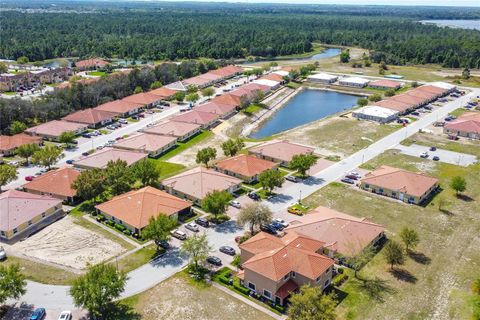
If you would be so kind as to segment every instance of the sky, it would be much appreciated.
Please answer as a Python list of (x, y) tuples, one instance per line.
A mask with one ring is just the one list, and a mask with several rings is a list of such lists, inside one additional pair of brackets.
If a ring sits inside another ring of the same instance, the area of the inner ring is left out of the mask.
[(277, 3), (300, 4), (337, 4), (366, 5), (401, 5), (412, 6), (416, 5), (431, 6), (465, 6), (480, 7), (480, 0), (405, 0), (172, 0), (175, 1), (189, 1), (212, 2), (230, 2), (253, 3)]

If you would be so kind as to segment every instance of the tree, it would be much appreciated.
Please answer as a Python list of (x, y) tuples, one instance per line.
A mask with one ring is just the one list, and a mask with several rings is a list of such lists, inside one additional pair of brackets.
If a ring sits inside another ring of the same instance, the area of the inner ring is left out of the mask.
[(348, 49), (343, 51), (342, 51), (340, 55), (340, 62), (343, 63), (348, 63), (350, 60), (350, 53)]
[(246, 95), (242, 95), (240, 98), (240, 108), (243, 109), (247, 108), (252, 102), (251, 98)]
[(400, 265), (404, 263), (405, 259), (404, 251), (401, 245), (397, 242), (393, 240), (390, 240), (385, 246), (383, 253), (387, 263), (391, 265), (391, 267), (392, 271), (395, 265)]
[(394, 89), (389, 89), (385, 91), (385, 96), (387, 97), (391, 97), (395, 95), (396, 93)]
[(0, 62), (0, 73), (7, 73), (8, 71), (8, 67), (6, 63), (2, 62)]
[(90, 267), (86, 274), (82, 275), (75, 279), (70, 289), (70, 294), (72, 297), (76, 307), (87, 309), (91, 316), (95, 318), (105, 318), (108, 312), (108, 308), (115, 299), (119, 298), (124, 289), (126, 283), (127, 277), (125, 273), (117, 271), (114, 265), (106, 263), (104, 264), (98, 264)]
[(381, 100), (382, 100), (382, 98), (381, 94), (376, 93), (371, 95), (368, 98), (368, 100), (373, 102), (377, 102)]
[(185, 98), (185, 93), (180, 91), (173, 94), (172, 98), (177, 101), (180, 102), (182, 102)]
[(134, 94), (138, 94), (143, 92), (143, 90), (141, 86), (136, 86), (133, 92)]
[(258, 227), (262, 224), (268, 224), (272, 219), (273, 214), (269, 207), (264, 204), (254, 202), (256, 203), (251, 203), (247, 204), (241, 208), (237, 218), (237, 224), (241, 226), (249, 225), (251, 235), (255, 235), (255, 227), (258, 226)]
[(135, 179), (140, 180), (143, 186), (152, 186), (157, 183), (160, 177), (160, 169), (156, 166), (154, 162), (153, 162), (148, 159), (144, 159), (134, 164), (131, 170), (133, 175)]
[(323, 294), (320, 288), (306, 285), (301, 287), (299, 292), (293, 294), (290, 298), (290, 305), (287, 311), (288, 317), (289, 320), (335, 320), (336, 318), (335, 310), (336, 304), (334, 296), (331, 294), (329, 295)]
[(465, 178), (464, 178), (460, 176), (455, 176), (451, 181), (450, 183), (450, 187), (455, 191), (457, 196), (466, 190), (467, 184)]
[(411, 87), (414, 88), (420, 87), (419, 86), (420, 84), (416, 81), (414, 81), (411, 83)]
[(28, 57), (24, 56), (20, 56), (22, 57), (17, 58), (17, 63), (22, 65), (24, 64), (28, 64), (29, 62), (29, 61)]
[(134, 181), (134, 177), (128, 167), (127, 162), (119, 159), (115, 161), (109, 161), (105, 169), (105, 183), (106, 185), (114, 196), (127, 192), (131, 189), (131, 185)]
[(40, 149), (34, 153), (32, 157), (32, 161), (34, 164), (46, 167), (50, 170), (52, 166), (58, 162), (63, 156), (62, 149), (58, 147), (50, 145), (48, 145)]
[(462, 78), (465, 79), (469, 79), (470, 77), (470, 70), (469, 68), (465, 68), (462, 72)]
[(3, 186), (17, 179), (17, 171), (15, 167), (10, 165), (4, 164), (5, 165), (0, 165), (0, 193), (1, 191), (2, 186)]
[[(354, 271), (354, 277), (357, 278), (358, 272), (365, 265), (372, 259), (375, 254), (374, 249), (370, 246), (368, 246), (356, 254), (355, 254), (351, 256), (347, 257), (347, 263), (351, 266)], [(351, 248), (353, 253), (354, 252), (355, 252), (356, 247), (354, 246)]]
[(231, 194), (226, 191), (221, 191), (215, 190), (207, 194), (202, 201), (201, 204), (202, 209), (214, 215), (215, 220), (217, 220), (219, 215), (224, 214), (228, 208), (229, 202), (232, 198)]
[(279, 170), (273, 169), (271, 170), (267, 170), (261, 173), (258, 178), (259, 182), (262, 186), (264, 190), (265, 190), (269, 193), (271, 193), (275, 187), (281, 187), (284, 181), (284, 178)]
[(152, 90), (157, 89), (161, 87), (162, 87), (162, 82), (158, 81), (153, 81), (155, 82), (151, 83), (150, 88)]
[(195, 93), (190, 93), (184, 98), (189, 102), (194, 103), (199, 100), (199, 96), (198, 93), (194, 92)]
[(265, 97), (265, 93), (261, 90), (254, 90), (251, 94), (251, 101), (254, 103), (260, 103)]
[(147, 226), (141, 231), (142, 235), (145, 239), (149, 239), (153, 240), (159, 248), (161, 241), (168, 241), (170, 238), (170, 231), (174, 229), (177, 225), (177, 221), (164, 214), (160, 213), (157, 217), (151, 217)]
[(368, 99), (364, 98), (359, 98), (357, 101), (358, 106), (363, 107), (367, 105), (368, 105)]
[(475, 294), (480, 295), (480, 278), (477, 278), (472, 284), (472, 292)]
[(405, 227), (401, 230), (400, 235), (400, 237), (402, 240), (405, 246), (406, 251), (409, 252), (410, 249), (414, 249), (418, 244), (420, 240), (419, 237), (418, 233), (413, 229), (411, 228)]
[(386, 61), (381, 61), (379, 65), (379, 69), (388, 70), (388, 67), (386, 63), (384, 62)]
[(289, 72), (289, 77), (292, 81), (293, 80), (297, 79), (300, 75), (299, 71), (295, 69), (294, 69), (290, 71)]
[(66, 131), (68, 132), (63, 132), (59, 137), (59, 142), (62, 143), (67, 144), (71, 144), (75, 141), (76, 135), (72, 132), (70, 132)]
[(17, 134), (24, 132), (27, 128), (27, 125), (24, 123), (20, 121), (13, 121), (10, 126), (9, 129), (10, 134), (14, 135)]
[(181, 252), (188, 255), (190, 259), (190, 263), (193, 265), (195, 270), (198, 270), (199, 262), (205, 260), (213, 249), (210, 245), (208, 241), (207, 235), (205, 233), (201, 235), (195, 234), (191, 236), (184, 241), (181, 246)]
[(312, 166), (316, 164), (318, 157), (314, 155), (310, 154), (299, 154), (293, 156), (292, 159), (289, 164), (289, 167), (294, 170), (297, 170), (299, 174), (303, 177), (306, 177), (307, 172)]
[(207, 167), (208, 167), (208, 163), (212, 160), (216, 158), (216, 149), (211, 147), (207, 147), (202, 149), (201, 149), (197, 152), (196, 159), (196, 163), (202, 163)]
[(239, 151), (245, 147), (245, 144), (242, 139), (238, 138), (234, 139), (230, 139), (221, 144), (221, 147), (223, 151), (225, 156), (235, 156)]
[(29, 158), (34, 155), (33, 154), (39, 150), (40, 150), (40, 148), (37, 144), (33, 143), (31, 144), (27, 144), (19, 146), (15, 151), (17, 155), (23, 158), (25, 158), (26, 162), (27, 166), (29, 162)]
[(9, 299), (14, 299), (16, 300), (26, 293), (26, 284), (25, 276), (21, 273), (19, 264), (12, 264), (10, 265), (0, 265), (0, 305), (5, 303)]
[(94, 169), (81, 171), (80, 173), (72, 184), (72, 189), (76, 190), (76, 195), (81, 198), (85, 200), (95, 199), (105, 191), (105, 173), (102, 169), (95, 168)]
[(215, 90), (211, 87), (207, 87), (202, 90), (202, 95), (205, 97), (210, 97), (214, 95), (215, 94)]

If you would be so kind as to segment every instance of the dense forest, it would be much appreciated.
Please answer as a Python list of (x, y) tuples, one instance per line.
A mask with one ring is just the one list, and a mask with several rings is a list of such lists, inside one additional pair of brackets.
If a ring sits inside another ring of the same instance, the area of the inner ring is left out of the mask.
[(31, 60), (41, 60), (58, 57), (85, 57), (94, 56), (128, 58), (147, 60), (164, 60), (191, 59), (200, 57), (219, 58), (245, 58), (249, 56), (259, 56), (270, 57), (311, 51), (313, 41), (334, 45), (357, 46), (372, 50), (373, 61), (382, 60), (389, 64), (424, 63), (437, 63), (447, 67), (480, 68), (480, 31), (445, 28), (418, 23), (415, 19), (444, 17), (473, 18), (480, 16), (479, 9), (447, 9), (355, 6), (349, 7), (333, 6), (240, 5), (228, 4), (178, 4), (164, 3), (158, 4), (121, 2), (108, 7), (103, 3), (96, 4), (88, 2), (60, 2), (61, 6), (53, 7), (36, 3), (36, 10), (26, 10), (16, 8), (28, 5), (21, 2), (16, 7), (10, 3), (1, 13), (2, 27), (0, 31), (0, 57), (14, 59), (25, 55)]

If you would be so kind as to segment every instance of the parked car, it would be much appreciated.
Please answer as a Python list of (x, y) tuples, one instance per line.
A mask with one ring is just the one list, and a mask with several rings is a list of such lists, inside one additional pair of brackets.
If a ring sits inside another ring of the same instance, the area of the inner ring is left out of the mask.
[(83, 151), (82, 156), (88, 156), (89, 154), (89, 152), (84, 152)]
[(247, 194), (249, 198), (250, 198), (257, 201), (258, 200), (260, 200), (260, 196), (255, 192), (252, 191)]
[(431, 159), (434, 161), (439, 161), (440, 160), (439, 156), (435, 156)]
[(72, 315), (71, 311), (62, 311), (58, 318), (58, 320), (72, 320)]
[(289, 175), (285, 177), (286, 180), (296, 183), (300, 181), (301, 180), (297, 177), (292, 175)]
[(412, 112), (411, 111), (411, 115), (418, 116), (420, 116), (420, 113), (416, 111)]
[(289, 225), (289, 223), (284, 221), (284, 220), (280, 218), (276, 218), (272, 221), (282, 224), (284, 228), (288, 227)]
[(267, 233), (274, 235), (278, 234), (277, 233), (277, 230), (272, 226), (269, 224), (263, 224), (260, 226), (260, 230)]
[(0, 247), (0, 260), (2, 260), (6, 259), (7, 256), (6, 253), (5, 249), (1, 246)]
[(155, 243), (156, 245), (161, 247), (166, 250), (168, 250), (170, 247), (170, 243), (169, 245), (168, 241), (162, 240), (158, 241), (155, 241)]
[(291, 207), (286, 210), (290, 213), (301, 216), (302, 214), (303, 216), (303, 212), (300, 209)]
[(459, 140), (459, 137), (454, 135), (449, 135), (448, 138), (450, 140)]
[(35, 176), (33, 176), (29, 175), (31, 176), (26, 176), (25, 179), (27, 181), (33, 181), (34, 177)]
[(36, 308), (30, 317), (30, 320), (41, 320), (45, 318), (46, 316), (46, 312), (44, 308)]
[(279, 231), (282, 231), (284, 228), (283, 224), (280, 223), (275, 221), (272, 221), (270, 225), (274, 228)]
[(176, 229), (174, 230), (172, 230), (171, 233), (172, 236), (180, 240), (185, 240), (187, 237), (186, 233), (180, 230)]
[(70, 159), (66, 161), (66, 163), (71, 165), (72, 164), (74, 163), (74, 160)]
[(138, 114), (137, 117), (141, 118), (145, 118), (145, 114), (141, 113), (142, 114)]
[(43, 173), (39, 171), (40, 172), (37, 172), (33, 175), (37, 176), (41, 176)]
[(435, 151), (438, 149), (434, 146), (431, 146), (429, 150), (431, 151)]
[(349, 184), (355, 184), (355, 180), (345, 177), (341, 179), (341, 183), (342, 182)]
[(235, 200), (231, 200), (229, 203), (231, 206), (239, 209), (241, 208), (241, 206), (240, 202), (239, 202)]
[(207, 228), (209, 227), (209, 222), (206, 218), (200, 217), (195, 220), (196, 223), (201, 226)]
[(428, 158), (429, 156), (428, 152), (424, 152), (419, 156), (422, 158)]
[(229, 255), (234, 256), (236, 253), (235, 249), (229, 246), (221, 246), (219, 250), (221, 252)]
[(199, 228), (197, 224), (193, 222), (191, 222), (185, 225), (186, 230), (187, 229), (194, 232), (199, 232)]
[(351, 174), (346, 175), (345, 177), (353, 180), (357, 180), (359, 177), (355, 175)]
[(221, 266), (222, 264), (222, 263), (221, 259), (215, 256), (210, 256), (206, 258), (206, 261), (211, 264), (217, 266)]
[(85, 133), (81, 135), (83, 136), (81, 137), (87, 138), (91, 138), (91, 135), (89, 133)]

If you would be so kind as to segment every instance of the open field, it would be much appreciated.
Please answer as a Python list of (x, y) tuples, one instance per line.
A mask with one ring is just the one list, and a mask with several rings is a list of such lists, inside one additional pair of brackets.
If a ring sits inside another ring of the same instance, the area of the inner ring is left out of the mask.
[(148, 161), (150, 161), (154, 163), (160, 172), (160, 176), (159, 180), (165, 179), (178, 173), (182, 171), (182, 170), (186, 167), (181, 164), (164, 161), (149, 158)]
[(177, 142), (178, 146), (170, 151), (159, 157), (158, 160), (168, 160), (172, 158), (181, 153), (187, 149), (201, 142), (203, 142), (212, 136), (214, 134), (210, 131), (203, 131), (187, 141), (183, 143), (181, 142)]
[[(151, 244), (132, 253), (131, 253), (120, 259), (118, 259), (118, 265), (118, 269), (125, 272), (129, 272), (147, 263), (156, 257), (157, 253), (156, 246), (157, 245)], [(114, 259), (110, 263), (117, 263)]]
[(376, 123), (368, 121), (360, 121), (349, 118), (334, 117), (312, 122), (303, 126), (295, 128), (275, 136), (275, 138), (288, 140), (313, 146), (319, 148), (321, 152), (327, 155), (333, 154), (344, 155), (350, 155), (366, 147), (375, 141), (380, 139), (397, 130), (397, 127), (392, 125), (380, 125)]
[(252, 319), (259, 320), (273, 319), (272, 318), (214, 287), (206, 285), (194, 285), (186, 273), (181, 272), (149, 290), (124, 301), (131, 306), (140, 314), (142, 319), (149, 320), (157, 319), (168, 320), (180, 319), (187, 320), (201, 320), (205, 319), (214, 320), (248, 320)]
[[(443, 190), (425, 207), (410, 205), (359, 190), (342, 184), (334, 183), (320, 190), (303, 201), (311, 207), (324, 205), (355, 216), (368, 218), (387, 227), (387, 237), (399, 240), (398, 233), (405, 226), (413, 227), (419, 233), (421, 241), (414, 254), (407, 258), (405, 265), (398, 267), (396, 272), (391, 272), (386, 264), (381, 251), (361, 270), (360, 277), (370, 280), (362, 281), (351, 278), (340, 289), (347, 295), (339, 305), (338, 310), (341, 318), (352, 319), (471, 319), (470, 288), (472, 281), (480, 276), (480, 222), (479, 218), (480, 206), (480, 164), (462, 167), (396, 154), (392, 151), (388, 151), (368, 163), (364, 166), (372, 169), (382, 164), (390, 165), (412, 170), (423, 170), (439, 179)], [(449, 187), (449, 181), (456, 175), (464, 176), (467, 181), (467, 190), (462, 197), (457, 197)], [(446, 203), (439, 209), (440, 198)]]

